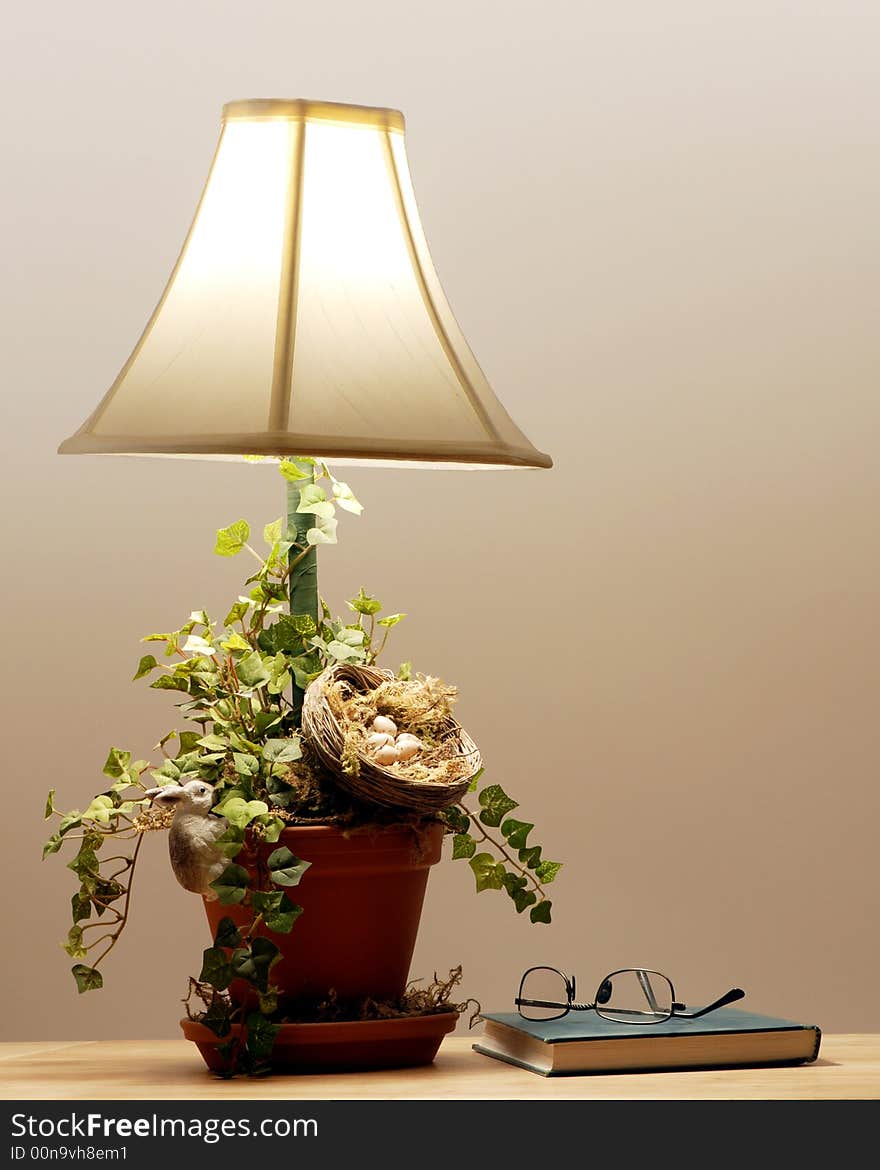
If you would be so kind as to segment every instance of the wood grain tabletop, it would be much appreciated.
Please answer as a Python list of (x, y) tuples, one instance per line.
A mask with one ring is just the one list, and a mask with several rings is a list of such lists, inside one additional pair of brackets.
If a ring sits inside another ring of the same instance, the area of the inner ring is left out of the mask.
[(818, 1062), (791, 1067), (698, 1070), (545, 1078), (474, 1053), (469, 1038), (446, 1038), (433, 1065), (413, 1069), (316, 1075), (281, 1075), (251, 1079), (218, 1080), (207, 1071), (195, 1047), (185, 1040), (66, 1041), (0, 1043), (0, 1100), (131, 1100), (268, 1099), (327, 1100), (628, 1099), (880, 1099), (880, 1035), (824, 1035)]

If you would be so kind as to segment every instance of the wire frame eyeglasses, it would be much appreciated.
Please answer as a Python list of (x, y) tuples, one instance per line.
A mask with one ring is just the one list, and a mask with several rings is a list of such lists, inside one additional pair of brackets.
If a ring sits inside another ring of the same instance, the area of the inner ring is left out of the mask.
[(576, 980), (553, 967), (539, 966), (528, 969), (522, 977), (515, 1003), (521, 1017), (528, 1020), (549, 1020), (560, 1019), (572, 1011), (594, 1011), (602, 1018), (616, 1023), (643, 1024), (661, 1023), (671, 1018), (696, 1019), (744, 997), (745, 991), (734, 987), (709, 1005), (695, 1011), (687, 1011), (686, 1005), (677, 1001), (672, 981), (660, 972), (643, 968), (626, 968), (613, 971), (601, 980), (591, 1002), (583, 1003), (576, 1002)]

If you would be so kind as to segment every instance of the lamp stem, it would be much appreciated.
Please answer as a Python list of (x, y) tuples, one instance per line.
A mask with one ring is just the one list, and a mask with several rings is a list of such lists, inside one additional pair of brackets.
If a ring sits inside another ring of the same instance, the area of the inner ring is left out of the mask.
[[(301, 487), (314, 483), (314, 467), (308, 464), (296, 463), (297, 468), (306, 474), (307, 478), (287, 484), (287, 528), (289, 536), (300, 548), (293, 547), (288, 556), (292, 566), (289, 578), (289, 598), (291, 615), (309, 615), (317, 625), (319, 605), (317, 578), (317, 550), (313, 545), (306, 555), (294, 565), (292, 563), (298, 556), (302, 547), (307, 545), (307, 533), (314, 523), (314, 515), (297, 511), (301, 498)], [(299, 724), (301, 714), (304, 692), (294, 681), (292, 698), (295, 721)]]

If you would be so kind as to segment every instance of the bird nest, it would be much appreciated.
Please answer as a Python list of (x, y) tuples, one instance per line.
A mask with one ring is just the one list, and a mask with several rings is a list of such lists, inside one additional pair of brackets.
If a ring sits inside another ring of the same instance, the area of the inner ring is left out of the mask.
[[(420, 676), (409, 681), (396, 678), (391, 672), (372, 667), (341, 664), (324, 671), (306, 690), (303, 707), (303, 729), (318, 757), (345, 788), (359, 798), (387, 807), (401, 808), (427, 814), (441, 810), (459, 800), (483, 765), (475, 743), (450, 712), (457, 692), (434, 678)], [(421, 746), (408, 758), (384, 765), (377, 761), (375, 722), (389, 719), (396, 727), (399, 742), (415, 737)]]

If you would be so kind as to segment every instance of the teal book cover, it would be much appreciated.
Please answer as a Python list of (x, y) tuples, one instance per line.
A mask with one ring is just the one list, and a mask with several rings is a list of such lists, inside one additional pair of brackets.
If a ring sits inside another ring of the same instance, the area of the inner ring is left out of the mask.
[(691, 1020), (673, 1017), (662, 1023), (639, 1025), (607, 1021), (593, 1011), (569, 1013), (560, 1019), (547, 1021), (527, 1021), (516, 1012), (504, 1013), (482, 1013), (482, 1019), (498, 1022), (548, 1044), (619, 1038), (632, 1040), (637, 1037), (652, 1037), (739, 1032), (749, 1031), (756, 1032), (802, 1029), (813, 1027), (787, 1019), (763, 1015), (734, 1008), (721, 1008), (697, 1020)]
[(721, 1008), (696, 1020), (674, 1017), (662, 1023), (638, 1025), (607, 1021), (593, 1012), (572, 1012), (558, 1020), (526, 1021), (516, 1013), (481, 1013), (485, 1024), (484, 1035), (473, 1045), (474, 1051), (546, 1076), (567, 1075), (591, 1072), (655, 1071), (676, 1069), (810, 1063), (817, 1058), (822, 1034), (818, 1026), (734, 1008)]

